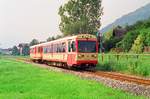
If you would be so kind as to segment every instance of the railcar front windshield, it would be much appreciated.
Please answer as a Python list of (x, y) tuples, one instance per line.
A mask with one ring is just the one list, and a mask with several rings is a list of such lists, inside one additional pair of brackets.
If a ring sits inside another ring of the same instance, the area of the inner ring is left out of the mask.
[(85, 53), (96, 53), (97, 52), (96, 49), (96, 41), (78, 41), (78, 52)]

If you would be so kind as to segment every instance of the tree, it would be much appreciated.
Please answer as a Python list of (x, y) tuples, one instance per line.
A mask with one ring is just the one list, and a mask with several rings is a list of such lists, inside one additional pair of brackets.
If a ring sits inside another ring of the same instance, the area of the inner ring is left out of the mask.
[(127, 33), (121, 41), (116, 44), (116, 46), (123, 49), (127, 52), (131, 49), (132, 45), (134, 42), (134, 41), (140, 33), (138, 30), (136, 31), (137, 30), (128, 32)]
[(47, 41), (40, 41), (39, 44), (45, 43)]
[(141, 35), (144, 37), (144, 46), (150, 46), (150, 33), (149, 29), (145, 29), (145, 31), (143, 30)]
[(108, 32), (104, 33), (104, 40), (107, 41), (111, 39), (113, 35), (113, 29), (109, 30)]
[(105, 51), (109, 51), (113, 48), (116, 48), (116, 45), (121, 39), (122, 38), (112, 37), (110, 39), (105, 41), (104, 44)]
[(29, 45), (32, 46), (40, 43), (39, 42), (37, 39), (33, 39), (30, 43)]
[(26, 44), (23, 46), (22, 53), (24, 56), (29, 55), (30, 49), (28, 44)]
[(53, 35), (51, 38), (50, 36), (47, 40), (47, 42), (50, 41), (55, 40), (55, 37)]
[(12, 49), (12, 55), (19, 55), (19, 51), (17, 47), (15, 45)]
[(57, 39), (64, 37), (61, 35), (58, 35), (54, 38)]
[(101, 0), (69, 0), (71, 1), (67, 1), (69, 2), (63, 6), (62, 5), (59, 9), (59, 14), (61, 17), (61, 22), (59, 26), (60, 29), (63, 34), (64, 32), (64, 35), (69, 35), (81, 33), (85, 33), (96, 34), (96, 33), (100, 27), (101, 26), (100, 22), (102, 13)]
[(131, 52), (138, 53), (136, 54), (141, 53), (142, 53), (143, 49), (143, 45), (144, 37), (143, 39), (142, 35), (138, 35), (138, 36), (134, 42), (133, 46), (132, 44)]

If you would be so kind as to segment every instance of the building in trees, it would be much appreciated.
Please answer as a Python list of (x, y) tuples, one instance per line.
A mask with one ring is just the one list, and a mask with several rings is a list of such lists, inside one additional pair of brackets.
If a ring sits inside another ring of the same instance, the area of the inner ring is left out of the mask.
[(127, 30), (126, 29), (121, 27), (122, 26), (117, 26), (117, 27), (113, 29), (113, 37), (122, 38), (127, 32)]
[(30, 50), (29, 45), (28, 43), (20, 43), (18, 46), (19, 54), (22, 55), (29, 55), (29, 48)]

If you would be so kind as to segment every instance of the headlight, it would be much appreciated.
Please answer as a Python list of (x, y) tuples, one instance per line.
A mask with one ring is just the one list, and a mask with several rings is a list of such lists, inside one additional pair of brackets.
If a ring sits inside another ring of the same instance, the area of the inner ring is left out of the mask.
[(82, 57), (80, 54), (78, 56), (79, 58)]
[(97, 58), (97, 55), (92, 55), (92, 57)]
[(84, 55), (79, 54), (78, 56), (79, 58), (84, 57)]
[(81, 55), (81, 57), (84, 57), (84, 55)]

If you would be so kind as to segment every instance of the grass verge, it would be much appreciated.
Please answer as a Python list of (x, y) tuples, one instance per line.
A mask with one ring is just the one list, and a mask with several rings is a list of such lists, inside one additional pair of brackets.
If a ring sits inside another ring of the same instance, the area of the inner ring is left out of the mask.
[(84, 80), (80, 78), (73, 75), (56, 72), (41, 68), (26, 63), (13, 61), (14, 60), (9, 60), (1, 58), (0, 61), (0, 99), (145, 99), (144, 97), (140, 96), (135, 96), (125, 92), (107, 87), (94, 81), (88, 80)]
[(102, 57), (100, 53), (99, 58), (99, 65), (98, 63), (97, 68), (98, 70), (111, 71), (116, 71), (123, 72), (131, 74), (139, 75), (147, 77), (150, 77), (150, 56), (146, 55), (121, 55), (105, 54), (102, 62)]

